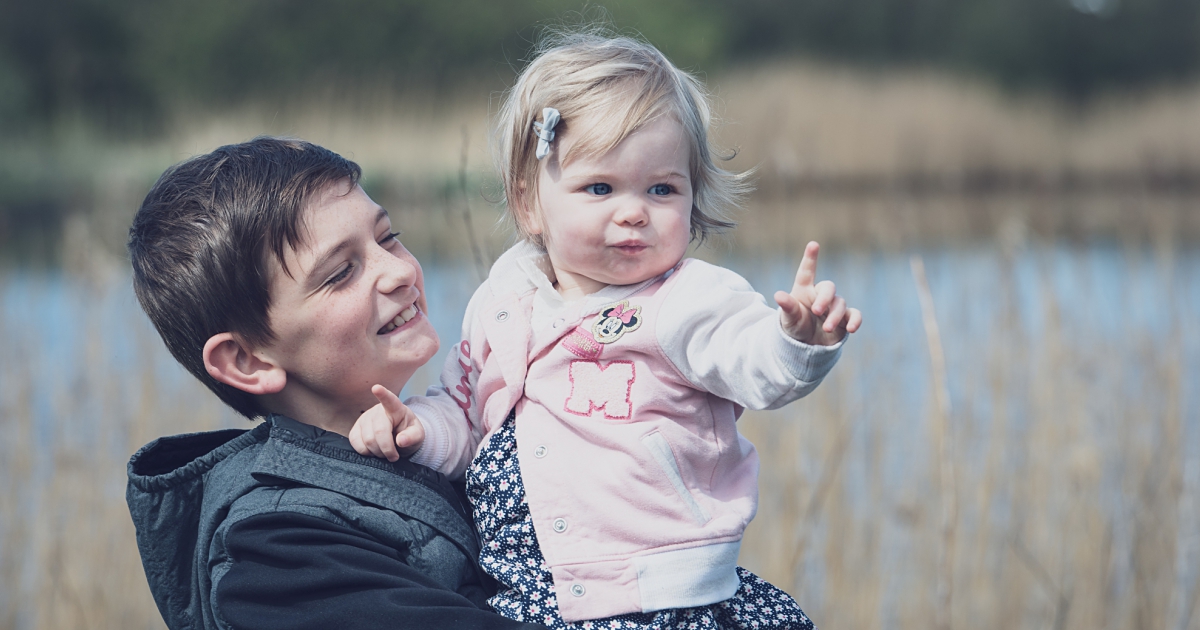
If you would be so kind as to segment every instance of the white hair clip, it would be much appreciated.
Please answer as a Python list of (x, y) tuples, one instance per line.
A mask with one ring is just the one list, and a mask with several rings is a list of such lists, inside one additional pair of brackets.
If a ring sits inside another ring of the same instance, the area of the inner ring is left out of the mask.
[(543, 123), (535, 120), (533, 123), (534, 130), (539, 140), (537, 146), (535, 154), (539, 161), (548, 155), (550, 148), (550, 142), (554, 140), (555, 136), (554, 129), (561, 119), (560, 113), (557, 109), (550, 107), (545, 107), (542, 112)]

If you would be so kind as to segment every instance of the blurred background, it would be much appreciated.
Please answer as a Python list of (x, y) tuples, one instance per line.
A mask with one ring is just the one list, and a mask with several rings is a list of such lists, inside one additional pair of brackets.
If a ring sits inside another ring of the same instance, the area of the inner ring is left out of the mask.
[[(730, 169), (756, 168), (757, 188), (733, 233), (694, 252), (744, 274), (764, 295), (789, 286), (805, 241), (822, 242), (821, 270), (866, 317), (831, 377), (811, 396), (775, 413), (747, 413), (740, 425), (762, 454), (761, 506), (743, 544), (742, 563), (793, 594), (821, 628), (1200, 628), (1200, 331), (1200, 4), (1192, 0), (618, 0), (589, 4), (553, 1), (301, 0), (0, 0), (0, 482), (0, 629), (163, 627), (145, 584), (123, 498), (125, 461), (139, 446), (159, 435), (249, 424), (224, 408), (170, 359), (133, 297), (123, 243), (130, 220), (155, 177), (176, 161), (261, 134), (286, 134), (318, 142), (361, 163), (366, 191), (388, 208), (426, 270), (432, 316), (446, 346), (456, 341), (461, 312), (488, 265), (513, 239), (501, 226), (488, 120), (544, 27), (606, 20), (623, 32), (640, 34), (708, 83), (722, 120), (716, 138), (735, 153)], [(437, 371), (419, 373), (407, 391), (421, 392)]]

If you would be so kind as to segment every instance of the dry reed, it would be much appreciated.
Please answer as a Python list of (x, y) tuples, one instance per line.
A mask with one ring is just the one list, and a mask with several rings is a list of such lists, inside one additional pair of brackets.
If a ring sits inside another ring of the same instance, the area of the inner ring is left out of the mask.
[[(935, 418), (905, 372), (922, 350), (920, 325), (853, 340), (833, 375), (813, 396), (780, 412), (746, 414), (741, 427), (763, 457), (760, 510), (743, 543), (743, 563), (793, 594), (823, 628), (925, 628), (938, 625), (938, 580), (947, 576), (954, 595), (945, 617), (969, 628), (1200, 628), (1200, 456), (1180, 446), (1200, 433), (1185, 379), (1196, 374), (1192, 301), (1157, 305), (1172, 319), (1166, 339), (1138, 329), (1080, 338), (1053, 285), (1051, 263), (1042, 261), (1036, 300), (1018, 290), (1018, 258), (1048, 243), (1085, 243), (1108, 237), (1129, 252), (1157, 251), (1155, 280), (1169, 287), (1183, 266), (1180, 244), (1200, 241), (1200, 214), (1187, 194), (1124, 190), (1065, 195), (1027, 189), (980, 197), (957, 192), (929, 196), (902, 185), (913, 172), (964, 177), (983, 170), (1043, 173), (1178, 170), (1200, 165), (1194, 120), (1200, 92), (1179, 89), (1107, 98), (1081, 114), (1039, 96), (1014, 96), (921, 73), (895, 79), (791, 64), (713, 78), (730, 124), (721, 137), (744, 148), (734, 166), (761, 165), (762, 188), (731, 240), (733, 252), (791, 252), (813, 237), (831, 252), (855, 247), (863, 261), (916, 248), (984, 248), (998, 258), (991, 328), (967, 331), (964, 304), (937, 302), (946, 353), (969, 356), (972, 369), (947, 372), (955, 393), (957, 512), (952, 516), (956, 544), (948, 574), (938, 555), (944, 544), (935, 425), (897, 426), (904, 417)], [(291, 109), (253, 108), (225, 114), (195, 113), (162, 143), (108, 146), (81, 140), (78, 152), (95, 184), (65, 228), (65, 285), (75, 301), (70, 320), (78, 360), (47, 365), (45, 332), (0, 309), (0, 471), (9, 490), (0, 494), (0, 629), (162, 627), (143, 579), (121, 493), (127, 456), (155, 436), (240, 423), (166, 357), (156, 336), (140, 316), (116, 322), (99, 307), (131, 298), (119, 253), (128, 219), (150, 180), (171, 161), (261, 133), (288, 133), (326, 144), (364, 163), (372, 191), (391, 208), (414, 251), (426, 261), (466, 259), (476, 231), (482, 259), (494, 258), (509, 237), (502, 231), (474, 227), (494, 224), (499, 213), (475, 192), (487, 181), (486, 96), (466, 93), (448, 98), (379, 95), (355, 101), (331, 94)], [(805, 189), (807, 173), (840, 178), (857, 172), (892, 183), (868, 195)], [(868, 312), (867, 327), (903, 316), (899, 310)], [(0, 273), (0, 292), (20, 277)]]
[[(1178, 448), (1198, 428), (1185, 422), (1182, 393), (1186, 345), (1095, 339), (1081, 345), (1067, 327), (1052, 288), (1044, 287), (1041, 335), (1035, 340), (1019, 321), (1017, 296), (1006, 297), (1000, 277), (997, 309), (1014, 312), (973, 343), (970, 354), (978, 369), (949, 373), (962, 395), (954, 416), (964, 427), (954, 454), (960, 492), (951, 615), (956, 625), (975, 628), (1196, 627), (1195, 514), (1197, 492), (1195, 456)], [(0, 466), (11, 490), (0, 497), (1, 629), (161, 627), (146, 589), (121, 494), (124, 459), (140, 444), (158, 435), (238, 423), (172, 363), (145, 322), (114, 323), (109, 315), (79, 316), (80, 360), (47, 368), (38, 337), (19, 321), (3, 320), (5, 356), (0, 364)], [(793, 593), (822, 626), (852, 628), (926, 628), (937, 624), (941, 548), (936, 449), (907, 441), (895, 426), (921, 398), (904, 391), (903, 369), (920, 353), (920, 325), (896, 336), (856, 338), (832, 376), (813, 396), (781, 412), (746, 415), (741, 426), (763, 455), (762, 504), (744, 542), (744, 564)], [(130, 296), (121, 272), (106, 279), (68, 275), (80, 314)], [(942, 331), (949, 352), (967, 337), (953, 322)], [(132, 352), (134, 369), (111, 370), (111, 354)], [(1121, 381), (1135, 385), (1130, 396), (1110, 388)], [(937, 432), (931, 423), (922, 441), (937, 445)], [(868, 325), (891, 315), (868, 312)], [(1188, 312), (1171, 307), (1180, 327)], [(1119, 366), (1104, 358), (1121, 355)]]
[[(875, 73), (789, 61), (728, 70), (710, 78), (724, 121), (718, 132), (719, 143), (739, 151), (730, 168), (756, 168), (759, 191), (751, 206), (766, 219), (746, 223), (766, 230), (739, 232), (739, 242), (770, 247), (773, 222), (796, 220), (799, 205), (821, 242), (874, 247), (992, 236), (996, 223), (1008, 222), (1033, 232), (1121, 238), (1127, 232), (1182, 231), (1187, 240), (1200, 240), (1200, 214), (1190, 211), (1200, 177), (1200, 86), (1170, 87), (1102, 96), (1083, 106), (1067, 104), (1042, 93), (1009, 94), (985, 83), (923, 71)], [(453, 256), (472, 247), (462, 217), (464, 180), (470, 217), (486, 261), (503, 249), (508, 233), (497, 229), (499, 189), (492, 174), (489, 110), (503, 84), (499, 82), (433, 93), (376, 89), (312, 94), (218, 111), (197, 111), (183, 103), (175, 111), (169, 134), (154, 141), (113, 142), (82, 127), (63, 128), (47, 146), (13, 146), (4, 168), (53, 163), (53, 173), (21, 173), (21, 179), (74, 182), (82, 192), (67, 212), (92, 214), (93, 238), (119, 254), (131, 214), (150, 183), (167, 165), (218, 146), (266, 133), (299, 136), (341, 152), (364, 165), (367, 189), (420, 235), (416, 254)], [(1140, 216), (1146, 194), (1183, 197), (1180, 208), (1161, 217)], [(903, 220), (878, 220), (881, 215), (903, 215)]]
[[(66, 261), (67, 277), (6, 275), (8, 282), (31, 282), (31, 293), (5, 293), (56, 306), (56, 313), (29, 314), (3, 322), (5, 352), (0, 358), (0, 471), (9, 489), (0, 500), (0, 620), (3, 629), (112, 628), (159, 628), (163, 625), (148, 591), (134, 542), (132, 525), (124, 501), (124, 463), (135, 448), (159, 435), (213, 428), (233, 422), (231, 415), (187, 377), (165, 354), (149, 323), (133, 309), (128, 277), (118, 261), (97, 249), (87, 254), (86, 229), (79, 225), (67, 229), (74, 256)], [(38, 321), (46, 317), (70, 324), (57, 330)], [(37, 291), (66, 289), (63, 296), (39, 297)], [(10, 313), (22, 313), (22, 304), (11, 302), (4, 304)]]
[[(1148, 342), (1148, 331), (1127, 330), (1097, 337), (1093, 328), (1082, 339), (1067, 319), (1082, 319), (1053, 289), (1055, 269), (1039, 262), (1040, 309), (1031, 314), (1016, 310), (1029, 305), (1004, 277), (996, 279), (996, 316), (981, 338), (944, 313), (969, 310), (970, 304), (939, 303), (940, 333), (948, 352), (959, 351), (958, 369), (947, 370), (956, 394), (953, 464), (957, 471), (958, 509), (950, 525), (957, 531), (952, 574), (952, 625), (973, 628), (1197, 628), (1196, 590), (1195, 456), (1186, 445), (1198, 435), (1194, 405), (1180, 388), (1186, 373), (1195, 377), (1196, 336), (1169, 322), (1188, 317), (1178, 301), (1163, 303), (1166, 344)], [(747, 414), (742, 431), (759, 446), (763, 459), (760, 510), (743, 543), (743, 563), (794, 594), (820, 626), (862, 628), (929, 628), (943, 623), (939, 593), (946, 525), (941, 513), (938, 422), (917, 440), (896, 431), (893, 424), (924, 415), (906, 406), (922, 397), (902, 390), (905, 378), (897, 351), (921, 352), (921, 344), (892, 338), (866, 337), (853, 340), (835, 373), (809, 398), (782, 412)], [(820, 500), (823, 507), (816, 519), (797, 507)], [(964, 290), (943, 288), (942, 299), (964, 299)], [(927, 417), (938, 418), (940, 402), (931, 394)], [(919, 319), (907, 331), (920, 340)], [(830, 467), (839, 479), (827, 490)], [(1025, 323), (1031, 317), (1038, 322), (1036, 333)], [(853, 431), (848, 451), (843, 435)], [(1085, 265), (1085, 254), (1070, 265)]]
[(932, 380), (938, 409), (937, 420), (935, 424), (937, 463), (939, 474), (938, 494), (942, 509), (937, 580), (937, 616), (935, 626), (940, 630), (948, 630), (952, 627), (953, 573), (957, 517), (957, 490), (954, 456), (954, 436), (949, 384), (941, 338), (931, 291), (926, 277), (924, 264), (921, 256), (913, 256), (910, 262), (922, 312), (923, 325), (928, 344), (931, 363)]

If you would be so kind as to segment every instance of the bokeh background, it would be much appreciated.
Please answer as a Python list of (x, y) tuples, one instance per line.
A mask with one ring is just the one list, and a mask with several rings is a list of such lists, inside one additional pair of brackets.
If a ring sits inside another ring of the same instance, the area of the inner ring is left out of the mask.
[[(166, 166), (258, 134), (287, 134), (323, 144), (361, 163), (366, 191), (390, 209), (407, 245), (425, 264), (432, 317), (447, 346), (456, 339), (461, 311), (488, 264), (510, 243), (491, 166), (489, 117), (545, 26), (601, 22), (644, 37), (709, 83), (722, 119), (716, 137), (736, 154), (731, 169), (756, 168), (757, 189), (732, 234), (695, 252), (745, 274), (765, 295), (789, 285), (805, 241), (822, 242), (821, 270), (867, 318), (832, 375), (815, 394), (776, 413), (748, 413), (740, 424), (762, 453), (761, 506), (744, 542), (742, 563), (793, 594), (822, 628), (1200, 628), (1200, 209), (1200, 4), (1192, 0), (618, 0), (589, 4), (551, 1), (303, 0), (0, 0), (0, 624), (0, 629), (163, 627), (144, 580), (123, 501), (125, 460), (156, 435), (246, 425), (174, 364), (133, 299), (123, 247), (128, 224), (146, 190)], [(436, 372), (429, 368), (409, 385), (420, 392)]]

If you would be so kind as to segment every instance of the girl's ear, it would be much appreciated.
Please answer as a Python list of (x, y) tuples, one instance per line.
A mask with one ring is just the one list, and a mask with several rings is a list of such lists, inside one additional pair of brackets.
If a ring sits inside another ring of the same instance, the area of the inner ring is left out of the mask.
[(203, 359), (206, 370), (211, 377), (220, 382), (251, 394), (260, 395), (279, 393), (286, 383), (286, 371), (265, 355), (255, 355), (252, 348), (236, 335), (226, 332), (212, 336), (206, 343), (203, 349)]
[(527, 189), (526, 182), (522, 181), (517, 184), (521, 194), (521, 198), (514, 208), (517, 219), (524, 232), (530, 235), (541, 235), (544, 229), (541, 223), (539, 214), (534, 208), (536, 204), (531, 201), (529, 192)]

